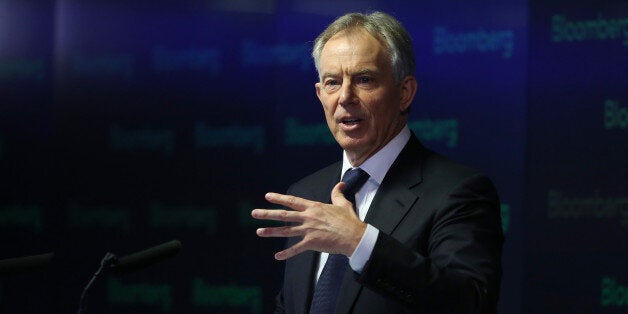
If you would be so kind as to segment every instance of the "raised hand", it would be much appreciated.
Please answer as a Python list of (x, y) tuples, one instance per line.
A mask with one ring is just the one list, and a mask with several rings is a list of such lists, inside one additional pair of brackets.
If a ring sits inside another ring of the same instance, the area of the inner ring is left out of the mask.
[(285, 260), (307, 250), (311, 250), (349, 256), (353, 253), (366, 229), (366, 224), (359, 220), (355, 212), (352, 203), (347, 200), (342, 193), (345, 184), (341, 181), (332, 189), (331, 196), (332, 204), (327, 204), (293, 196), (274, 193), (267, 193), (264, 198), (271, 203), (284, 206), (294, 210), (272, 209), (254, 209), (251, 216), (256, 219), (280, 221), (290, 223), (286, 226), (262, 228), (257, 229), (257, 235), (261, 237), (302, 237), (302, 240), (291, 247), (275, 254), (276, 260)]

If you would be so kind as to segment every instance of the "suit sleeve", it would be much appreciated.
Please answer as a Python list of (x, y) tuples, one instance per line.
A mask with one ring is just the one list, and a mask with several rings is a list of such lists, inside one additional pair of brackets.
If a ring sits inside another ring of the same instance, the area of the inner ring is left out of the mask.
[(356, 280), (366, 287), (413, 310), (425, 311), (431, 313), (495, 313), (501, 275), (501, 257), (503, 238), (498, 197), (493, 184), (484, 175), (476, 174), (462, 180), (447, 192), (438, 196), (430, 202), (435, 209), (421, 208), (421, 198), (415, 210), (429, 210), (433, 212), (428, 230), (417, 234), (416, 238), (402, 242), (393, 236), (380, 232), (371, 256), (360, 275), (355, 272)]

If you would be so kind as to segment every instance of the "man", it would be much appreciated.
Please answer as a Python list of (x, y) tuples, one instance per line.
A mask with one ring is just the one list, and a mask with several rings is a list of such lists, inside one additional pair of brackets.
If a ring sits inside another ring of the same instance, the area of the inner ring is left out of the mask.
[[(316, 39), (312, 54), (320, 77), (315, 87), (331, 132), (344, 151), (342, 160), (307, 177), (291, 186), (287, 195), (268, 193), (265, 199), (286, 209), (256, 209), (252, 211), (253, 218), (288, 222), (286, 226), (257, 229), (259, 237), (287, 237), (287, 248), (275, 254), (277, 260), (286, 260), (284, 285), (277, 299), (277, 312), (294, 313), (447, 313), (495, 313), (501, 275), (501, 253), (503, 240), (497, 194), (490, 180), (478, 172), (452, 162), (422, 146), (406, 125), (408, 112), (418, 87), (414, 74), (415, 61), (410, 38), (405, 29), (392, 16), (377, 12), (367, 15), (351, 13), (338, 18)], [(364, 169), (366, 181), (358, 190), (344, 193), (350, 183), (339, 182), (347, 169)], [(325, 275), (327, 267), (348, 256), (349, 265), (334, 282)]]

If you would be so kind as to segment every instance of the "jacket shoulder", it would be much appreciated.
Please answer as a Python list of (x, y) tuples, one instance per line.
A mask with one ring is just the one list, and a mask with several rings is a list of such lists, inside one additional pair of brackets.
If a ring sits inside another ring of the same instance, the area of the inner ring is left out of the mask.
[(297, 196), (319, 201), (326, 201), (330, 196), (331, 189), (340, 179), (340, 173), (342, 165), (342, 161), (338, 161), (303, 178), (292, 184), (289, 188), (287, 194)]

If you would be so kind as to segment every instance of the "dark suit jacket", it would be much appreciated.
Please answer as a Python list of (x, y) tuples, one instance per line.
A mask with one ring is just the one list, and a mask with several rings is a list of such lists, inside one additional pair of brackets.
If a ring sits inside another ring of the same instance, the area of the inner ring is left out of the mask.
[[(491, 181), (479, 172), (452, 162), (422, 146), (413, 134), (410, 140), (388, 171), (373, 200), (365, 220), (380, 230), (372, 255), (360, 275), (349, 269), (345, 275), (337, 307), (336, 313), (495, 313), (501, 277), (501, 256), (503, 240), (498, 196)], [(319, 253), (308, 250), (286, 261), (283, 287), (277, 298), (277, 313), (308, 313), (314, 282), (314, 272)], [(340, 179), (341, 161), (302, 179), (291, 187), (287, 193), (308, 199), (329, 203), (331, 190)], [(291, 238), (286, 242), (289, 247), (301, 238)]]

